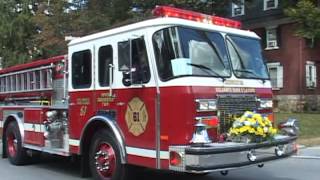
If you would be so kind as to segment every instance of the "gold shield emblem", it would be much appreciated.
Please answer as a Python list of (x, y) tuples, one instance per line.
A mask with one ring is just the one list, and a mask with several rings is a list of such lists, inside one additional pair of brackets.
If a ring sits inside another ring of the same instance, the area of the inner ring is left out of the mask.
[(148, 121), (148, 113), (146, 107), (144, 103), (140, 98), (136, 97), (132, 99), (128, 104), (126, 112), (125, 117), (129, 132), (131, 132), (134, 136), (138, 136), (145, 132)]

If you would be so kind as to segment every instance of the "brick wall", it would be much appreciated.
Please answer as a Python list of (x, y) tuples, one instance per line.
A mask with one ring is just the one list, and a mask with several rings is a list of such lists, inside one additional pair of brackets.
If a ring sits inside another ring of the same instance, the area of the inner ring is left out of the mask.
[[(276, 109), (283, 111), (299, 111), (306, 110), (311, 111), (315, 110), (320, 111), (319, 101), (320, 89), (320, 43), (317, 43), (315, 47), (311, 48), (307, 44), (305, 39), (300, 37), (296, 36), (295, 32), (296, 24), (290, 23), (286, 24), (279, 25), (280, 29), (280, 35), (281, 41), (280, 48), (275, 50), (264, 50), (263, 54), (268, 61), (269, 62), (280, 62), (283, 67), (283, 78), (284, 87), (279, 90), (275, 90), (273, 91), (276, 103), (279, 107)], [(305, 70), (306, 61), (315, 61), (317, 68), (317, 87), (312, 89), (306, 87), (306, 68)], [(265, 36), (265, 28), (258, 28), (253, 30), (263, 39)]]

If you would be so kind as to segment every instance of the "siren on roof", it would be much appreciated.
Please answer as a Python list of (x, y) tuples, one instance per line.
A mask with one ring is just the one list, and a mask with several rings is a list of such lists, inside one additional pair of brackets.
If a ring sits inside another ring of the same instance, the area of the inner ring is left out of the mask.
[(172, 17), (190, 20), (200, 22), (212, 24), (240, 29), (242, 25), (241, 22), (229, 19), (216, 16), (207, 15), (205, 14), (187, 10), (180, 9), (168, 6), (157, 6), (153, 11), (153, 15), (157, 17)]

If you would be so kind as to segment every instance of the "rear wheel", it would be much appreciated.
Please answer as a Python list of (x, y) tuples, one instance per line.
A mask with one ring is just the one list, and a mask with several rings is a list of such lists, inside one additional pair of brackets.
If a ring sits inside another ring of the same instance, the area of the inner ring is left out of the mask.
[(18, 126), (16, 122), (12, 122), (7, 126), (6, 131), (6, 152), (10, 162), (15, 165), (22, 165), (26, 163), (27, 163), (27, 158), (26, 149), (22, 147), (22, 140), (20, 132)]
[(89, 163), (91, 172), (93, 176), (96, 180), (121, 180), (125, 179), (128, 173), (127, 167), (121, 163), (120, 151), (116, 141), (113, 135), (106, 130), (99, 130), (93, 137), (93, 141), (92, 141), (89, 153)]

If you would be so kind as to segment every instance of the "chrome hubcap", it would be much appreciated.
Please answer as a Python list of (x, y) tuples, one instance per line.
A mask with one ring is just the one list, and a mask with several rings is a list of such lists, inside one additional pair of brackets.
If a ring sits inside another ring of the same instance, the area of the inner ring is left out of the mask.
[(112, 176), (114, 172), (116, 164), (116, 160), (115, 153), (113, 149), (110, 144), (106, 143), (101, 143), (98, 147), (94, 157), (96, 169), (100, 176), (105, 179), (110, 179)]
[(109, 169), (110, 169), (109, 163), (108, 159), (109, 161), (109, 156), (108, 152), (104, 152), (100, 150), (101, 151), (99, 151), (95, 154), (96, 166), (97, 170), (101, 172), (106, 171)]

